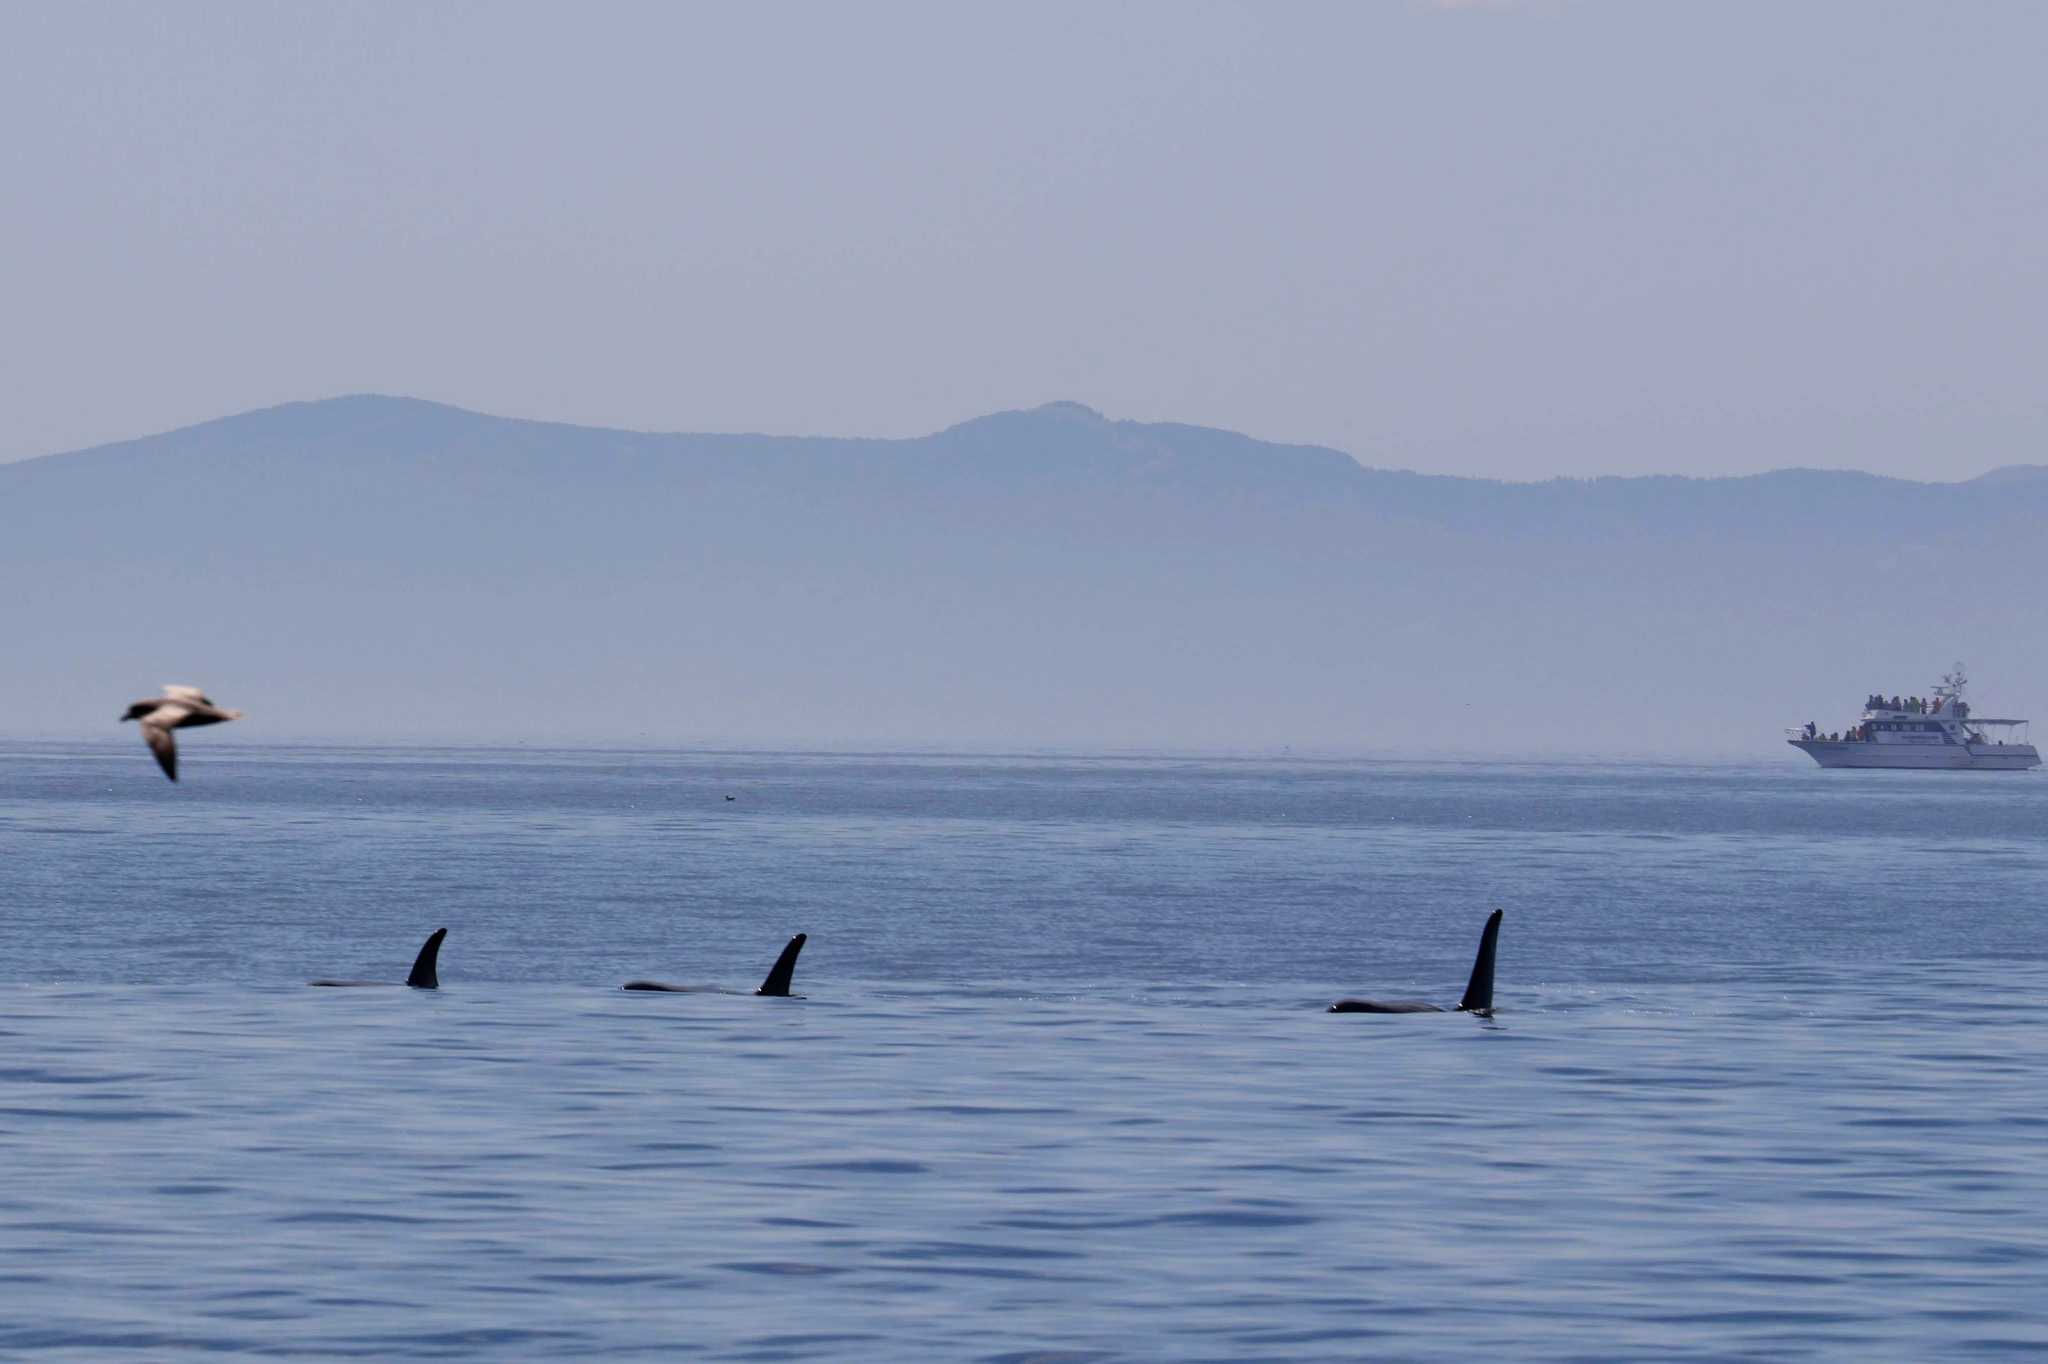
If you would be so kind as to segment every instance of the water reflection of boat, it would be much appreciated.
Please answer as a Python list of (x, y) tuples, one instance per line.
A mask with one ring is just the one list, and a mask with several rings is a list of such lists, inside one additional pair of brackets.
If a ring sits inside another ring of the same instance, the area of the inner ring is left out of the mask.
[(1811, 720), (1803, 728), (1788, 730), (1788, 741), (1827, 768), (1902, 768), (1958, 770), (2023, 770), (2039, 766), (2042, 760), (2027, 738), (2027, 720), (1979, 717), (1962, 697), (1966, 682), (1962, 665), (1958, 663), (1928, 698), (1870, 695), (1858, 723), (1838, 733), (1822, 733)]

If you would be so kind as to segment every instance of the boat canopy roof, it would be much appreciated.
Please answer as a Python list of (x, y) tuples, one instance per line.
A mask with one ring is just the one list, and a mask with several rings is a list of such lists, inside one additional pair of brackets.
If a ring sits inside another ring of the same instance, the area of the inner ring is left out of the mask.
[(1971, 725), (2000, 726), (2011, 726), (2026, 725), (2030, 721), (2019, 719), (1983, 718), (1971, 714), (1964, 723)]

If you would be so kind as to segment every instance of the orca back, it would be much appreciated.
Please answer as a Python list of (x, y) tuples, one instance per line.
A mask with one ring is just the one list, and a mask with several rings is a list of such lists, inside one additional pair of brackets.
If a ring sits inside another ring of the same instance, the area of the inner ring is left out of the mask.
[(447, 932), (446, 927), (433, 931), (424, 943), (405, 983), (410, 987), (420, 989), (438, 989), (437, 965), (438, 953)]
[(1483, 1014), (1492, 1012), (1497, 937), (1504, 912), (1497, 907), (1490, 915), (1484, 928), (1479, 948), (1465, 993), (1458, 1006), (1458, 1010)]
[(755, 993), (762, 996), (787, 997), (790, 993), (796, 961), (807, 939), (807, 934), (800, 933), (790, 939), (760, 987)]

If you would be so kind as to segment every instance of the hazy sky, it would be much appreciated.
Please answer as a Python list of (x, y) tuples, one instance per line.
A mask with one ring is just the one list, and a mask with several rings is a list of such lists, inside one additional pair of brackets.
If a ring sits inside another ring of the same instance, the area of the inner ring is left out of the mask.
[(0, 281), (0, 459), (73, 448), (296, 398), (375, 389), (502, 413), (654, 429), (912, 435), (990, 410), (1074, 397), (1117, 416), (1188, 421), (1340, 447), (1370, 464), (1522, 478), (1604, 472), (1741, 472), (1800, 463), (1944, 479), (2047, 458), (2048, 103), (2041, 94), (2048, 7), (2034, 4), (1715, 3), (1033, 4), (49, 6), (0, 11)]

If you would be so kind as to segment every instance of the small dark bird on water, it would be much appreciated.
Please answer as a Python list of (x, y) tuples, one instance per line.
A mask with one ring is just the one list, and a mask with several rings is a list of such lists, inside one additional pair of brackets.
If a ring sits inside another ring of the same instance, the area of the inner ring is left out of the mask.
[(244, 712), (219, 708), (195, 686), (168, 685), (163, 688), (163, 698), (139, 701), (130, 705), (121, 719), (139, 721), (143, 736), (165, 774), (173, 782), (177, 782), (177, 754), (171, 731), (178, 728), (206, 726), (242, 718)]

